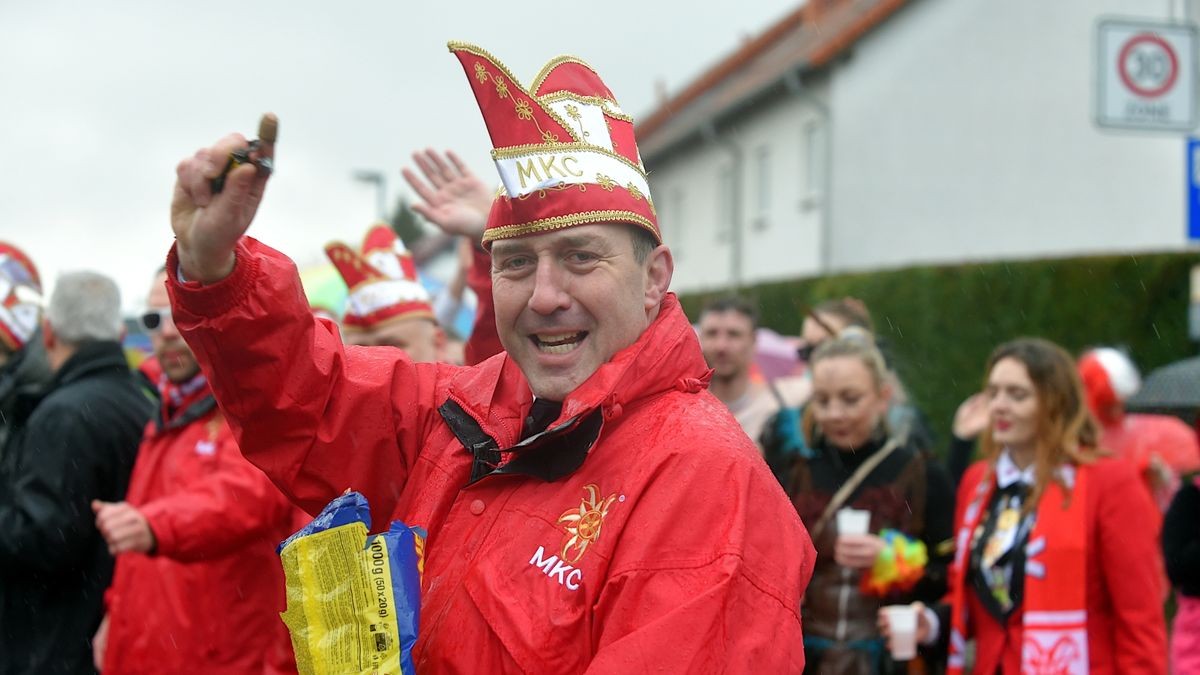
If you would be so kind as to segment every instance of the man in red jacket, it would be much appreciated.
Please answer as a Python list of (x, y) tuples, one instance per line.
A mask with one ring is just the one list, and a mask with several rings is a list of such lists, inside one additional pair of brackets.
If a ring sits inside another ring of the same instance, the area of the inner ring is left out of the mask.
[(254, 161), (273, 156), (273, 143), (250, 146), (250, 162), (228, 171), (219, 194), (211, 190), (231, 151), (249, 147), (235, 134), (181, 162), (171, 216), (178, 242), (168, 257), (173, 310), (229, 418), (242, 451), (312, 514), (349, 487), (369, 498), (375, 531), (396, 518), (428, 530), (419, 635), (413, 658), (420, 672), (801, 672), (804, 666), (799, 606), (815, 557), (808, 534), (755, 448), (722, 404), (705, 391), (709, 375), (693, 330), (668, 287), (674, 264), (661, 238), (633, 135), (633, 125), (594, 71), (575, 58), (556, 58), (527, 89), (481, 48), (454, 44), (487, 121), (505, 190), (493, 205), (482, 245), (490, 247), (496, 326), (505, 351), (472, 368), (415, 363), (393, 351), (348, 347), (313, 319), (303, 303), (293, 262), (244, 235), (258, 207), (268, 176)]
[(157, 274), (142, 321), (150, 336), (162, 374), (158, 384), (162, 398), (160, 415), (148, 425), (134, 468), (125, 502), (93, 502), (97, 526), (117, 560), (113, 582), (105, 596), (107, 612), (94, 642), (96, 666), (107, 675), (125, 673), (254, 673), (295, 670), (286, 630), (278, 615), (284, 604), (283, 573), (275, 548), (297, 525), (294, 509), (265, 475), (242, 457), (192, 353), (173, 323), (165, 286), (165, 273)]

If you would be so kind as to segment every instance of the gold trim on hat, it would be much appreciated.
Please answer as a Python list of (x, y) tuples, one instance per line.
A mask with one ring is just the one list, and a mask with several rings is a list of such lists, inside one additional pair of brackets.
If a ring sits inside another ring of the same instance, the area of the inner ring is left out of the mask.
[(600, 97), (580, 95), (569, 91), (557, 91), (541, 97), (541, 101), (545, 103), (553, 103), (565, 100), (571, 100), (582, 103), (595, 105), (601, 108), (604, 114), (610, 117), (633, 123), (634, 119), (625, 113), (612, 110), (609, 101)]
[(661, 235), (650, 220), (638, 213), (626, 210), (605, 210), (601, 211), (589, 211), (541, 219), (526, 223), (497, 227), (486, 230), (482, 238), (482, 243), (489, 243), (501, 239), (514, 238), (531, 234), (552, 231), (585, 224), (614, 223), (625, 223), (639, 226), (649, 231), (660, 244), (662, 242)]
[[(372, 231), (378, 227), (384, 227), (390, 230), (395, 234), (395, 232), (390, 223), (383, 220), (377, 220), (370, 225), (362, 236), (362, 242), (360, 246), (361, 254), (365, 255), (371, 251), (380, 250), (394, 252), (393, 248), (389, 247), (368, 249), (366, 247), (369, 238)], [(407, 247), (404, 248), (407, 252)], [(396, 235), (398, 239), (400, 237)]]
[[(487, 60), (503, 74), (528, 98), (536, 103), (540, 109), (556, 122), (571, 136), (573, 141), (579, 142), (583, 140), (578, 138), (573, 128), (554, 111), (543, 104), (542, 100), (529, 89), (524, 87), (521, 83), (503, 63), (488, 51), (474, 44), (450, 40), (447, 44), (449, 51), (465, 51)], [(541, 130), (540, 125), (537, 126), (547, 144), (559, 142), (553, 133)], [(500, 98), (509, 98), (507, 88)], [(483, 73), (495, 80), (495, 76), (488, 73), (484, 69)], [(517, 100), (513, 98), (515, 106)], [(480, 70), (477, 68), (477, 76)]]
[[(347, 288), (348, 294), (352, 294), (357, 290), (367, 285), (391, 279), (377, 270), (358, 252), (352, 249), (345, 242), (331, 241), (325, 245), (324, 249), (339, 277), (343, 279), (343, 283)], [(352, 287), (338, 266), (335, 257), (342, 261), (350, 264), (358, 271), (363, 274), (364, 278)]]
[[(594, 74), (602, 81), (598, 72), (589, 64), (578, 57), (571, 55), (559, 55), (554, 57), (544, 64), (534, 78), (531, 85), (530, 89), (534, 91), (538, 90), (554, 68), (559, 65), (565, 63), (575, 63), (586, 68)], [(614, 98), (614, 103), (620, 104)]]

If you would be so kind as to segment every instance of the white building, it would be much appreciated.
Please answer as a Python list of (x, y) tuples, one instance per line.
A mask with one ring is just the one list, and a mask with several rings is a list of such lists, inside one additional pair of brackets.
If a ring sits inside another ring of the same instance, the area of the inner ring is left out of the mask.
[(641, 120), (638, 139), (665, 236), (677, 255), (675, 289), (687, 292), (846, 271), (879, 269), (913, 264), (1182, 249), (1188, 246), (1185, 133), (1117, 130), (1096, 125), (1097, 23), (1116, 16), (1160, 23), (1185, 19), (1187, 1), (1116, 0), (811, 0), (718, 63)]

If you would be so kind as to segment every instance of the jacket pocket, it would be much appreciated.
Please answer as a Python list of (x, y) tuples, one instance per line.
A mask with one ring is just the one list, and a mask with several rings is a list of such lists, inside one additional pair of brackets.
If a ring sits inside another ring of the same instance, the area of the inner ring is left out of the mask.
[(478, 558), (465, 575), (464, 587), (472, 603), (514, 661), (526, 672), (582, 672), (591, 657), (589, 609), (595, 599), (599, 580), (587, 578), (588, 571), (562, 559), (561, 531), (541, 518), (510, 511), (500, 518)]

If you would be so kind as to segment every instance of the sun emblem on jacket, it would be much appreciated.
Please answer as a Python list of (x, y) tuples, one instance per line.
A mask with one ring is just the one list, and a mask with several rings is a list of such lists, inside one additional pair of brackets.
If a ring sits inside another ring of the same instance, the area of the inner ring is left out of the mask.
[(569, 564), (574, 564), (583, 556), (589, 545), (599, 538), (602, 524), (610, 506), (618, 498), (615, 493), (601, 500), (598, 485), (589, 484), (584, 487), (585, 495), (578, 508), (569, 509), (560, 516), (557, 522), (565, 527), (566, 534), (560, 558)]

